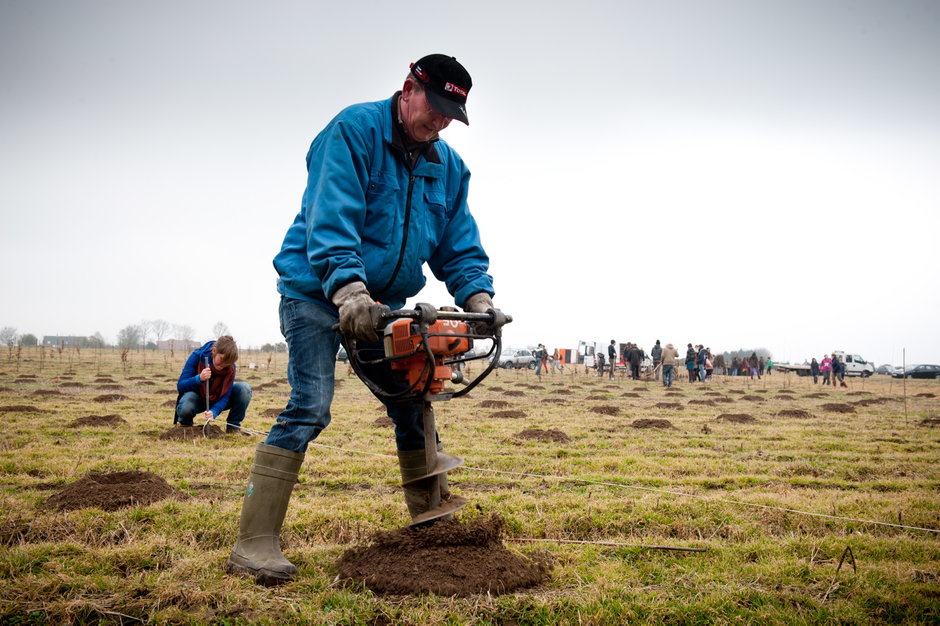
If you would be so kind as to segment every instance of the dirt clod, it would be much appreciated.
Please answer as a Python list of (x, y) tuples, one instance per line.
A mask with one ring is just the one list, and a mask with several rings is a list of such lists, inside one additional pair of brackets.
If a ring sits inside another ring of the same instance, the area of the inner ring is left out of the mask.
[(716, 419), (716, 421), (721, 421), (735, 423), (748, 423), (756, 421), (756, 418), (747, 414), (736, 414), (727, 413), (725, 414), (720, 414)]
[(513, 436), (520, 439), (530, 439), (534, 440), (564, 443), (571, 442), (571, 437), (561, 431), (554, 429), (545, 430), (541, 429), (526, 429)]
[(169, 498), (188, 499), (186, 495), (168, 484), (164, 479), (150, 472), (136, 471), (124, 471), (109, 473), (91, 472), (79, 480), (68, 485), (48, 499), (43, 506), (47, 508), (62, 510), (72, 510), (95, 507), (105, 510), (111, 511), (128, 506), (141, 506)]
[(820, 406), (820, 408), (826, 411), (837, 413), (849, 414), (850, 413), (855, 413), (856, 411), (854, 407), (848, 404), (842, 403), (825, 403)]
[(591, 407), (589, 410), (594, 413), (611, 416), (618, 415), (620, 411), (618, 407), (606, 405)]
[(434, 593), (439, 595), (464, 597), (480, 593), (496, 595), (538, 585), (547, 579), (552, 566), (545, 557), (527, 560), (508, 551), (501, 541), (502, 519), (497, 516), (464, 524), (454, 519), (442, 521), (429, 527), (404, 528), (393, 531), (379, 531), (370, 537), (369, 544), (347, 550), (338, 562), (337, 580), (364, 584), (377, 594), (412, 594)]
[(30, 412), (35, 413), (41, 413), (42, 411), (38, 408), (34, 406), (30, 405), (10, 405), (8, 406), (0, 406), (0, 413), (9, 412), (19, 412), (26, 413)]
[(636, 420), (629, 425), (633, 428), (642, 429), (654, 428), (667, 429), (673, 429), (675, 428), (669, 420), (663, 419), (654, 419), (646, 418)]
[(509, 402), (501, 400), (482, 400), (478, 405), (479, 407), (484, 408), (505, 408), (510, 406)]
[(263, 411), (261, 416), (268, 418), (275, 418), (279, 416), (283, 409), (277, 408), (271, 408)]
[(97, 396), (93, 400), (94, 402), (101, 403), (113, 402), (127, 400), (128, 398), (127, 396), (120, 394), (105, 394)]
[(936, 426), (940, 426), (940, 418), (934, 417), (929, 417), (931, 418), (926, 418), (919, 422), (919, 425), (924, 426), (928, 426), (932, 427)]
[(688, 402), (689, 405), (696, 405), (713, 406), (717, 405), (715, 401), (710, 399), (696, 400), (693, 399)]
[(802, 419), (811, 419), (816, 417), (808, 411), (801, 409), (783, 409), (776, 414), (781, 417), (790, 417)]
[(681, 403), (675, 402), (659, 402), (655, 404), (654, 403), (653, 408), (663, 409), (678, 410), (682, 409)]
[(511, 390), (504, 392), (504, 396), (515, 397), (525, 396), (525, 392), (524, 392), (520, 390)]
[(914, 395), (914, 397), (923, 398), (935, 398), (936, 396), (934, 393), (926, 392), (922, 393), (919, 393)]
[(499, 418), (522, 418), (526, 417), (525, 412), (518, 410), (504, 410), (502, 411), (496, 411), (490, 414), (490, 417)]
[(91, 415), (75, 419), (68, 426), (75, 428), (83, 426), (115, 426), (128, 423), (117, 414), (111, 414), (109, 415)]

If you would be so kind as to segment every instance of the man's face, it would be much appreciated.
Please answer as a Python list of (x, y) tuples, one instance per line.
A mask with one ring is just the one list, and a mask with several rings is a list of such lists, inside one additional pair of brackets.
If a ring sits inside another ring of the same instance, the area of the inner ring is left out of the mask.
[(400, 106), (402, 123), (408, 135), (415, 141), (424, 142), (436, 139), (440, 131), (447, 127), (452, 119), (441, 115), (433, 110), (428, 102), (423, 90), (417, 89), (412, 81), (406, 81), (402, 92)]

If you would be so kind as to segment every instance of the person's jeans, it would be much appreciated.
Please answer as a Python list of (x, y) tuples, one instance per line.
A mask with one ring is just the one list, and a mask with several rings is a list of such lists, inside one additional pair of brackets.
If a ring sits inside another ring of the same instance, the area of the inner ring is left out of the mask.
[(662, 381), (664, 387), (671, 387), (673, 379), (674, 371), (674, 366), (670, 365), (662, 365)]
[[(235, 382), (232, 386), (227, 409), (229, 413), (226, 420), (230, 430), (234, 430), (240, 425), (244, 418), (249, 404), (252, 398), (252, 388), (245, 382)], [(207, 410), (204, 396), (195, 392), (184, 392), (180, 398), (176, 411), (179, 423), (185, 426), (191, 426), (196, 415)]]
[(699, 371), (700, 381), (703, 382), (706, 380), (706, 368), (704, 364), (703, 364), (699, 366)]
[[(332, 329), (338, 322), (338, 314), (317, 303), (282, 297), (279, 309), (281, 331), (288, 345), (288, 378), (291, 388), (291, 394), (287, 405), (268, 434), (266, 444), (301, 453), (305, 452), (307, 447), (331, 421), (330, 409), (333, 397), (336, 356), (340, 342), (340, 335)], [(424, 449), (423, 413), (424, 403), (422, 399), (403, 402), (386, 402), (387, 413), (395, 425), (396, 444), (399, 451)], [(392, 392), (404, 386), (394, 380), (389, 365), (383, 364), (363, 367), (367, 376), (382, 388)], [(383, 353), (382, 342), (360, 342), (356, 344), (362, 360), (378, 359)]]
[(658, 381), (660, 379), (661, 371), (660, 373), (661, 368), (659, 362), (654, 360), (653, 365), (654, 380)]

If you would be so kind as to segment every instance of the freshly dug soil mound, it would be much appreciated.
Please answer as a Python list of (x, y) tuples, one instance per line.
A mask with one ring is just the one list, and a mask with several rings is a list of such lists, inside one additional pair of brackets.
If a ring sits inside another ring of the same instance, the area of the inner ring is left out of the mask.
[(176, 400), (168, 400), (160, 404), (161, 407), (175, 407), (177, 404)]
[(571, 442), (571, 437), (561, 431), (554, 429), (547, 430), (539, 429), (526, 429), (513, 436), (520, 439), (530, 439), (542, 441), (565, 443)]
[(503, 392), (506, 390), (502, 387), (498, 386), (487, 387), (490, 391), (499, 392)]
[(849, 392), (845, 395), (851, 396), (872, 395), (872, 393), (868, 391), (852, 391), (854, 392)]
[(147, 505), (167, 498), (188, 499), (187, 495), (172, 487), (162, 478), (149, 472), (137, 471), (125, 471), (109, 473), (91, 472), (81, 479), (65, 487), (46, 501), (43, 506), (47, 508), (62, 510), (72, 510), (95, 507), (108, 511), (116, 510), (123, 507)]
[(609, 396), (599, 395), (590, 395), (585, 398), (585, 400), (595, 401), (599, 401), (610, 400)]
[(698, 400), (693, 399), (688, 402), (689, 405), (696, 405), (713, 406), (717, 405), (715, 401), (710, 399)]
[(665, 396), (672, 398), (680, 398), (685, 397), (685, 394), (681, 393), (680, 391), (667, 389), (665, 392)]
[(869, 406), (887, 403), (889, 400), (886, 398), (865, 398), (849, 403), (855, 406), (867, 407)]
[(663, 409), (678, 410), (682, 409), (681, 403), (675, 402), (659, 402), (655, 404), (654, 403), (653, 408)]
[(750, 415), (746, 414), (720, 414), (716, 419), (716, 421), (725, 421), (735, 423), (748, 423), (756, 421), (757, 419)]
[[(163, 440), (179, 440), (186, 441), (204, 438), (204, 430), (202, 425), (196, 425), (189, 427), (182, 426), (177, 424), (165, 432), (159, 435), (158, 439)], [(223, 432), (218, 426), (210, 424), (205, 430), (205, 438), (213, 439), (225, 436)]]
[(120, 394), (103, 394), (105, 395), (100, 395), (94, 398), (93, 401), (99, 403), (113, 402), (127, 400), (128, 398), (127, 396)]
[(505, 401), (501, 400), (482, 400), (478, 405), (479, 407), (484, 408), (505, 408), (510, 406), (510, 402)]
[(928, 426), (932, 427), (936, 426), (940, 426), (940, 418), (933, 417), (929, 418), (926, 418), (919, 422), (919, 425), (924, 426)]
[(38, 376), (31, 374), (21, 374), (14, 380), (17, 381), (32, 381), (38, 378), (36, 377)]
[(0, 413), (9, 412), (19, 412), (26, 413), (30, 412), (35, 413), (40, 413), (43, 411), (35, 406), (29, 405), (12, 405), (8, 406), (0, 406)]
[(816, 417), (809, 412), (805, 410), (799, 409), (783, 409), (776, 414), (781, 417), (790, 417), (802, 419), (811, 419)]
[(84, 383), (78, 382), (64, 382), (60, 384), (61, 389), (62, 388), (71, 388), (84, 387), (85, 385)]
[(618, 415), (620, 411), (618, 407), (606, 405), (591, 407), (589, 410), (594, 413), (611, 416)]
[(765, 399), (761, 397), (753, 395), (742, 395), (741, 398), (742, 400), (753, 401), (762, 401)]
[(663, 419), (651, 419), (647, 418), (645, 419), (640, 419), (636, 420), (629, 425), (633, 428), (644, 429), (652, 428), (669, 429), (673, 429), (675, 428), (669, 420)]
[(57, 390), (47, 389), (37, 389), (30, 395), (39, 396), (61, 396), (65, 394)]
[(154, 394), (177, 395), (178, 391), (174, 389), (160, 389), (153, 392)]
[(825, 403), (820, 406), (820, 408), (826, 411), (838, 413), (845, 413), (843, 414), (855, 413), (856, 411), (854, 407), (848, 404), (842, 403)]
[(277, 408), (270, 408), (262, 412), (262, 416), (268, 418), (275, 418), (280, 415), (283, 409)]
[(795, 393), (791, 390), (787, 389), (783, 389), (776, 392), (779, 394), (791, 394)]
[(728, 393), (731, 394), (743, 394), (746, 393), (742, 390), (729, 390)]
[(508, 551), (501, 542), (502, 519), (495, 515), (487, 520), (478, 520), (465, 525), (454, 519), (442, 521), (429, 527), (405, 528), (393, 531), (380, 531), (371, 536), (368, 545), (347, 550), (338, 562), (337, 580), (364, 584), (375, 593), (412, 595), (427, 593), (463, 597), (480, 593), (496, 595), (540, 584), (548, 578), (551, 566), (545, 559), (527, 560)]
[(914, 397), (923, 398), (935, 398), (936, 396), (934, 393), (926, 392), (922, 393), (919, 393), (914, 395)]
[(563, 388), (559, 388), (561, 389), (555, 389), (550, 391), (550, 393), (554, 394), (563, 395), (569, 395), (573, 393), (571, 390)]
[(793, 396), (787, 395), (778, 395), (771, 398), (774, 400), (791, 401), (795, 399)]
[(523, 391), (519, 390), (511, 390), (504, 392), (505, 397), (506, 396), (513, 397), (518, 397), (527, 395)]
[(560, 398), (543, 398), (540, 402), (546, 403), (559, 404), (563, 404), (567, 403), (567, 400)]
[(638, 393), (632, 392), (626, 392), (622, 394), (621, 393), (621, 397), (626, 397), (637, 398), (641, 397)]
[(715, 397), (714, 400), (717, 403), (733, 403), (734, 399), (725, 396)]
[(718, 392), (707, 392), (703, 395), (707, 396), (716, 397), (721, 397), (722, 394)]
[(638, 392), (644, 392), (648, 390), (646, 387), (639, 386), (641, 387), (635, 387), (634, 386), (633, 391)]
[(816, 392), (817, 393), (808, 394), (804, 397), (809, 398), (822, 398), (827, 397), (827, 394)]
[(518, 410), (505, 410), (503, 411), (496, 411), (490, 414), (490, 417), (501, 418), (522, 418), (526, 417), (525, 412)]
[(112, 414), (108, 415), (92, 415), (75, 419), (68, 425), (74, 428), (84, 426), (116, 426), (121, 424), (125, 424), (128, 422), (116, 414)]
[(115, 384), (109, 383), (107, 384), (101, 384), (96, 386), (96, 389), (108, 391), (121, 390), (123, 387), (119, 384)]

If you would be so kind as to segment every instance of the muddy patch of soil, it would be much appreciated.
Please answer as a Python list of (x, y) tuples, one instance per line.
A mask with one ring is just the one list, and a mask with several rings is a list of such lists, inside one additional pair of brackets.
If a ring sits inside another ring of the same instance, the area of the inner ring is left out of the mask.
[(606, 405), (591, 407), (589, 410), (594, 413), (611, 416), (619, 415), (620, 411), (618, 407)]
[(98, 383), (105, 382), (115, 382), (115, 380), (110, 376), (97, 376), (94, 380), (94, 382)]
[(816, 417), (808, 411), (801, 409), (783, 409), (776, 414), (781, 417), (789, 417), (803, 419), (812, 419)]
[(64, 394), (58, 390), (46, 389), (37, 389), (30, 395), (37, 396), (63, 396)]
[(791, 401), (795, 399), (793, 396), (787, 395), (778, 395), (771, 398), (774, 400)]
[(653, 408), (662, 409), (676, 410), (680, 410), (683, 408), (681, 403), (675, 402), (659, 402), (655, 404), (654, 403)]
[(753, 416), (746, 414), (726, 414), (728, 413), (719, 415), (716, 419), (716, 421), (722, 421), (734, 423), (749, 423), (757, 421)]
[(482, 400), (478, 405), (479, 407), (484, 408), (504, 408), (508, 407), (512, 404), (506, 401), (500, 400)]
[(590, 395), (585, 398), (585, 400), (594, 401), (603, 401), (610, 400), (610, 397), (607, 395)]
[(163, 440), (174, 440), (187, 441), (206, 438), (213, 439), (223, 437), (224, 433), (220, 428), (212, 424), (205, 428), (205, 438), (204, 435), (204, 430), (202, 425), (197, 425), (186, 427), (177, 424), (168, 430), (159, 435), (158, 439)]
[(543, 403), (559, 404), (563, 404), (567, 403), (567, 400), (560, 398), (544, 398), (540, 401)]
[(501, 540), (502, 519), (497, 516), (464, 524), (454, 519), (442, 521), (429, 527), (409, 528), (377, 532), (370, 537), (368, 545), (348, 549), (337, 563), (337, 580), (354, 584), (363, 584), (376, 594), (413, 595), (432, 593), (444, 596), (464, 597), (476, 594), (497, 595), (538, 585), (546, 581), (552, 568), (547, 557), (541, 556), (529, 560), (507, 551)]
[(642, 397), (637, 393), (633, 392), (626, 392), (622, 394), (621, 393), (621, 397), (638, 398)]
[(101, 384), (94, 387), (99, 390), (121, 390), (123, 387), (119, 384), (112, 384)]
[(721, 396), (719, 397), (715, 397), (714, 400), (717, 403), (733, 403), (734, 399), (725, 396)]
[(283, 409), (277, 408), (271, 408), (263, 411), (262, 416), (266, 418), (275, 418), (279, 416)]
[(850, 403), (855, 406), (866, 407), (874, 405), (883, 404), (889, 401), (887, 398), (864, 398)]
[(698, 400), (693, 399), (688, 402), (689, 405), (697, 405), (712, 406), (716, 406), (716, 402), (710, 399)]
[(855, 408), (851, 405), (843, 403), (825, 403), (820, 406), (821, 409), (830, 412), (848, 414), (854, 413), (856, 412)]
[(93, 399), (94, 402), (101, 403), (114, 402), (126, 400), (129, 398), (125, 395), (119, 394), (105, 394), (97, 396)]
[(777, 390), (777, 394), (791, 394), (795, 393), (791, 390), (787, 389)]
[(512, 390), (504, 392), (504, 395), (510, 397), (519, 397), (527, 395), (523, 391), (519, 390)]
[(925, 418), (918, 424), (922, 426), (927, 426), (931, 427), (940, 426), (940, 418), (934, 417), (929, 418)]
[(571, 437), (559, 430), (553, 429), (546, 430), (540, 429), (527, 429), (513, 435), (516, 438), (551, 442), (566, 443), (571, 442)]
[(494, 386), (490, 387), (487, 387), (488, 390), (496, 392), (503, 392), (506, 390), (502, 387), (498, 386)]
[(669, 420), (663, 419), (654, 419), (646, 418), (636, 420), (630, 424), (630, 427), (640, 429), (658, 428), (661, 429), (676, 429)]
[(937, 396), (933, 393), (927, 392), (923, 393), (919, 393), (914, 395), (914, 397), (923, 398), (934, 398)]
[(554, 389), (549, 392), (550, 393), (558, 395), (570, 395), (574, 392), (568, 389), (563, 388), (559, 389)]
[(13, 381), (16, 383), (27, 383), (36, 382), (37, 378), (33, 375), (20, 375)]
[(8, 406), (0, 406), (0, 413), (10, 412), (27, 413), (42, 413), (43, 411), (35, 406), (29, 405), (10, 405)]
[(91, 415), (75, 419), (68, 426), (74, 428), (85, 426), (115, 426), (128, 423), (117, 414), (111, 414), (109, 415)]
[(644, 392), (648, 391), (648, 388), (646, 387), (641, 386), (639, 387), (634, 387), (633, 390), (635, 392)]
[(490, 417), (499, 418), (522, 418), (526, 417), (526, 413), (522, 411), (518, 410), (505, 410), (501, 411), (497, 411), (490, 413)]
[(845, 395), (850, 396), (857, 396), (868, 395), (872, 395), (872, 393), (868, 391), (852, 391), (854, 392), (849, 392)]
[(746, 393), (742, 390), (730, 390), (726, 393), (733, 394), (744, 394)]
[(146, 505), (169, 498), (188, 499), (187, 495), (172, 487), (162, 478), (153, 473), (140, 471), (126, 471), (109, 473), (91, 472), (79, 480), (68, 485), (45, 501), (44, 508), (63, 510), (72, 510), (95, 507), (108, 511), (113, 511), (124, 507)]
[(704, 396), (717, 397), (721, 397), (722, 395), (721, 393), (717, 392), (705, 392)]
[(666, 396), (670, 398), (681, 398), (686, 397), (684, 396), (686, 395), (679, 391), (675, 391), (667, 389), (665, 393)]
[(817, 392), (815, 393), (808, 394), (804, 397), (808, 398), (812, 398), (815, 399), (828, 397), (827, 394)]
[(742, 400), (753, 401), (762, 401), (766, 398), (759, 397), (761, 396), (749, 395), (742, 395), (741, 398)]
[(61, 389), (62, 388), (73, 388), (84, 387), (85, 385), (84, 383), (78, 382), (65, 382), (60, 384)]

